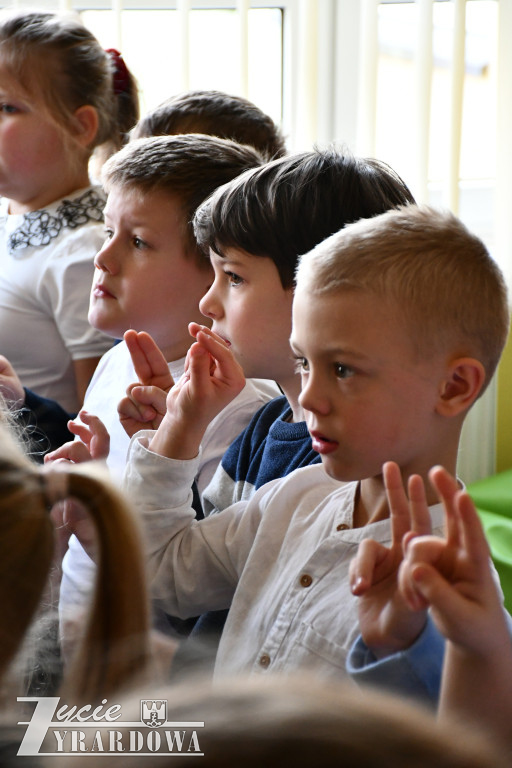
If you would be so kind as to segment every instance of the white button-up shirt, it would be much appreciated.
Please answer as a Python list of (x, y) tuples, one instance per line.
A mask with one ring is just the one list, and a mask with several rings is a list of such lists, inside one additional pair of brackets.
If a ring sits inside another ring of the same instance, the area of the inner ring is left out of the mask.
[[(389, 518), (357, 529), (352, 527), (357, 483), (340, 483), (327, 476), (321, 464), (303, 468), (260, 488), (250, 500), (239, 502), (218, 514), (196, 523), (190, 503), (190, 487), (197, 460), (183, 461), (170, 460), (149, 452), (145, 446), (147, 440), (139, 435), (132, 440), (125, 479), (128, 492), (142, 513), (147, 539), (149, 571), (154, 595), (170, 614), (186, 617), (231, 606), (217, 655), (216, 675), (273, 671), (284, 673), (309, 668), (319, 677), (345, 677), (346, 656), (358, 632), (357, 600), (349, 589), (348, 569), (362, 539), (370, 537), (382, 543), (390, 543), (391, 534)], [(441, 533), (443, 516), (441, 504), (430, 508), (435, 533)]]

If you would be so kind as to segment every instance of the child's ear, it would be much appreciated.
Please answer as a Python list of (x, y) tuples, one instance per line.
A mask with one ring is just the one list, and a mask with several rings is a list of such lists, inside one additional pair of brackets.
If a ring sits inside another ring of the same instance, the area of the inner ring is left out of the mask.
[(452, 417), (468, 410), (477, 398), (485, 382), (485, 369), (481, 362), (473, 358), (456, 358), (449, 366), (447, 374), (442, 383), (436, 409), (436, 412), (443, 416)]
[(74, 134), (77, 141), (84, 147), (89, 147), (97, 135), (99, 123), (98, 114), (96, 108), (91, 105), (83, 105), (76, 110), (74, 114), (74, 119), (75, 127)]

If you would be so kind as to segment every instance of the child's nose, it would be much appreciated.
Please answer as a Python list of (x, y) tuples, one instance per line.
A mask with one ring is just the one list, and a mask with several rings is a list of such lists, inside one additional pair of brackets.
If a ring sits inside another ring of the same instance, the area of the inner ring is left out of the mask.
[(216, 296), (215, 281), (201, 299), (199, 305), (199, 309), (204, 316), (213, 319), (218, 319), (221, 314), (221, 305)]
[(114, 249), (111, 240), (107, 240), (101, 249), (97, 254), (94, 261), (94, 266), (104, 272), (115, 273), (118, 269), (116, 265), (117, 261), (114, 255)]
[(328, 414), (330, 409), (329, 401), (324, 392), (317, 378), (310, 373), (307, 377), (303, 377), (301, 387), (301, 391), (299, 397), (299, 405), (305, 410), (323, 415)]

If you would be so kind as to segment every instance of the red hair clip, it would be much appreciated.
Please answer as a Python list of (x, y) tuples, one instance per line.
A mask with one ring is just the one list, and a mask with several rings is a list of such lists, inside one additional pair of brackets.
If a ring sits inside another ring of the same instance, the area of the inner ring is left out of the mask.
[(120, 52), (113, 48), (106, 49), (106, 53), (110, 56), (114, 66), (113, 81), (114, 93), (118, 95), (129, 90), (131, 83), (131, 77), (128, 69)]

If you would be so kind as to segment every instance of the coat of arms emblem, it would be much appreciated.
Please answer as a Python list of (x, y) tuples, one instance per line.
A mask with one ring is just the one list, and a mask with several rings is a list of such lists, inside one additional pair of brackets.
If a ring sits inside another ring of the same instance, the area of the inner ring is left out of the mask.
[(162, 726), (167, 721), (167, 700), (141, 700), (141, 721), (147, 725), (154, 728)]

